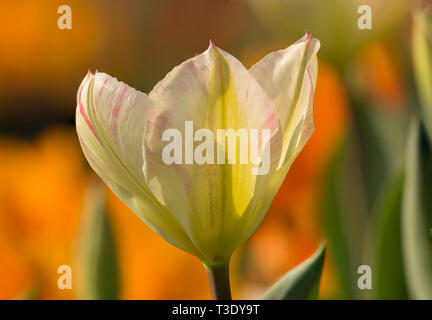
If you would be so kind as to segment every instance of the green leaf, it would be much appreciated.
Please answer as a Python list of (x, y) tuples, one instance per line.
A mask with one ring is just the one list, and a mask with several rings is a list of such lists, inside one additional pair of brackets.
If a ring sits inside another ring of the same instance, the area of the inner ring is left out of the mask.
[(408, 288), (411, 298), (418, 299), (432, 299), (432, 238), (430, 234), (430, 229), (432, 225), (432, 151), (427, 139), (424, 131), (418, 119), (413, 119), (411, 123), (408, 138), (406, 158), (405, 183), (403, 193), (402, 222), (402, 236), (404, 263)]
[(88, 191), (86, 205), (86, 209), (84, 213), (84, 223), (79, 245), (78, 260), (78, 264), (81, 278), (80, 285), (80, 298), (92, 300), (105, 299), (118, 299), (119, 286), (117, 258), (113, 234), (111, 228), (108, 217), (104, 188), (100, 185), (91, 185)]
[(325, 245), (323, 241), (316, 252), (309, 258), (286, 274), (274, 285), (270, 289), (263, 297), (264, 300), (280, 300), (303, 299), (316, 299), (318, 296), (318, 292), (325, 256)]
[(374, 282), (375, 299), (407, 299), (408, 297), (404, 276), (400, 227), (402, 194), (403, 186), (403, 174), (398, 170), (388, 180), (381, 193), (373, 212), (372, 217), (376, 219), (375, 224), (375, 237), (374, 245), (376, 262)]
[(335, 271), (335, 276), (337, 280), (337, 293), (334, 295), (341, 299), (354, 299), (354, 294), (353, 283), (355, 283), (352, 270), (354, 270), (352, 260), (353, 251), (353, 232), (351, 232), (351, 226), (346, 223), (344, 200), (348, 198), (351, 190), (347, 187), (346, 180), (347, 173), (343, 170), (346, 166), (348, 149), (348, 143), (344, 143), (334, 156), (330, 163), (325, 179), (323, 202), (322, 206), (323, 210), (322, 216), (329, 248), (328, 254), (329, 258), (333, 263)]
[(359, 150), (361, 157), (359, 160), (361, 167), (362, 178), (364, 185), (368, 211), (372, 210), (383, 187), (385, 182), (395, 169), (400, 169), (403, 165), (405, 150), (405, 144), (399, 142), (405, 140), (408, 124), (406, 112), (396, 112), (369, 99), (351, 97), (353, 106), (353, 111), (355, 120), (354, 127), (354, 137), (357, 141)]

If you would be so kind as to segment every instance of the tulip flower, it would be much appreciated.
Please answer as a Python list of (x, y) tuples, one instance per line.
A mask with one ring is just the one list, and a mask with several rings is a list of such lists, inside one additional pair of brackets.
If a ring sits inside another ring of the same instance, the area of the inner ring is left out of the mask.
[[(269, 54), (248, 70), (236, 58), (211, 43), (205, 52), (184, 62), (176, 67), (147, 94), (138, 91), (104, 73), (88, 73), (82, 82), (77, 95), (76, 128), (83, 151), (92, 168), (120, 199), (153, 230), (173, 245), (198, 257), (205, 265), (209, 274), (213, 296), (217, 298), (230, 298), (228, 275), (228, 263), (233, 251), (251, 236), (263, 219), (290, 166), (313, 132), (312, 106), (317, 74), (317, 53), (320, 42), (307, 33), (304, 37), (286, 49)], [(240, 160), (247, 150), (254, 151), (257, 162)], [(257, 174), (257, 167), (263, 166), (267, 151), (269, 156), (268, 168), (262, 174)], [(220, 139), (219, 130), (234, 130), (234, 139), (224, 136)], [(250, 144), (241, 145), (242, 137), (240, 130), (250, 134)], [(258, 135), (253, 139), (253, 132), (267, 132), (267, 137)], [(163, 161), (171, 157), (172, 162)], [(171, 142), (172, 148), (167, 150)]]

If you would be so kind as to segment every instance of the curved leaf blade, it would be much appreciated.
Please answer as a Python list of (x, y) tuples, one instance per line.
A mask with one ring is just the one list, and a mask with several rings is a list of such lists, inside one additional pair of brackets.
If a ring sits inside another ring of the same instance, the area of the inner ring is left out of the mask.
[(402, 239), (404, 259), (404, 264), (406, 275), (407, 285), (411, 298), (418, 299), (432, 299), (432, 238), (430, 235), (430, 229), (432, 225), (432, 152), (424, 131), (418, 119), (413, 119), (411, 123), (408, 139), (406, 158), (405, 182), (403, 194), (402, 223)]
[(264, 296), (263, 300), (290, 300), (313, 299), (317, 299), (319, 286), (324, 262), (326, 246), (323, 241), (315, 253), (305, 261), (290, 271), (274, 284)]
[(333, 156), (329, 164), (324, 180), (324, 184), (325, 190), (322, 199), (322, 223), (324, 227), (326, 239), (329, 248), (328, 255), (328, 259), (333, 262), (336, 289), (332, 297), (342, 299), (355, 299), (355, 294), (354, 287), (355, 281), (352, 270), (354, 270), (354, 261), (358, 260), (356, 254), (356, 238), (353, 231), (353, 225), (344, 214), (347, 208), (345, 199), (353, 199), (352, 195), (356, 190), (351, 188), (347, 188), (347, 184), (351, 181), (351, 175), (347, 171), (353, 167), (352, 160), (352, 147), (355, 143), (351, 134), (349, 139), (343, 142)]
[(374, 224), (375, 228), (374, 232), (375, 272), (374, 280), (375, 298), (380, 300), (407, 299), (408, 295), (406, 287), (406, 282), (403, 267), (403, 262), (401, 232), (401, 207), (402, 201), (403, 179), (402, 173), (398, 170), (389, 178), (382, 190), (375, 207), (372, 216), (376, 219)]

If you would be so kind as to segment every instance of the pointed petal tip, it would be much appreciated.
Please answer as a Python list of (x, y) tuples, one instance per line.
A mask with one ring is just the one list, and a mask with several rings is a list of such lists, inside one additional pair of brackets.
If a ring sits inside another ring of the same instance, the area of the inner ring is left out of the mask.
[(83, 82), (94, 77), (95, 73), (94, 75), (91, 69), (92, 68), (89, 68), (83, 80)]
[(305, 30), (305, 35), (298, 41), (301, 42), (308, 44), (314, 43), (312, 44), (316, 47), (316, 51), (318, 51), (321, 45), (319, 40), (312, 35), (313, 34), (308, 31), (310, 30)]
[(216, 47), (212, 39), (210, 39), (209, 42), (209, 49), (213, 50), (213, 49), (217, 48)]

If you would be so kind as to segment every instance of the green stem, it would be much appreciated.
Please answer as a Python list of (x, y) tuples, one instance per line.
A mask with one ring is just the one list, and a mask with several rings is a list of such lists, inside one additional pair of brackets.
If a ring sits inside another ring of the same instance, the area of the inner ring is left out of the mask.
[(208, 277), (212, 298), (215, 300), (231, 300), (231, 296), (229, 276), (229, 262), (225, 263), (227, 264), (222, 264), (210, 266), (205, 265)]

